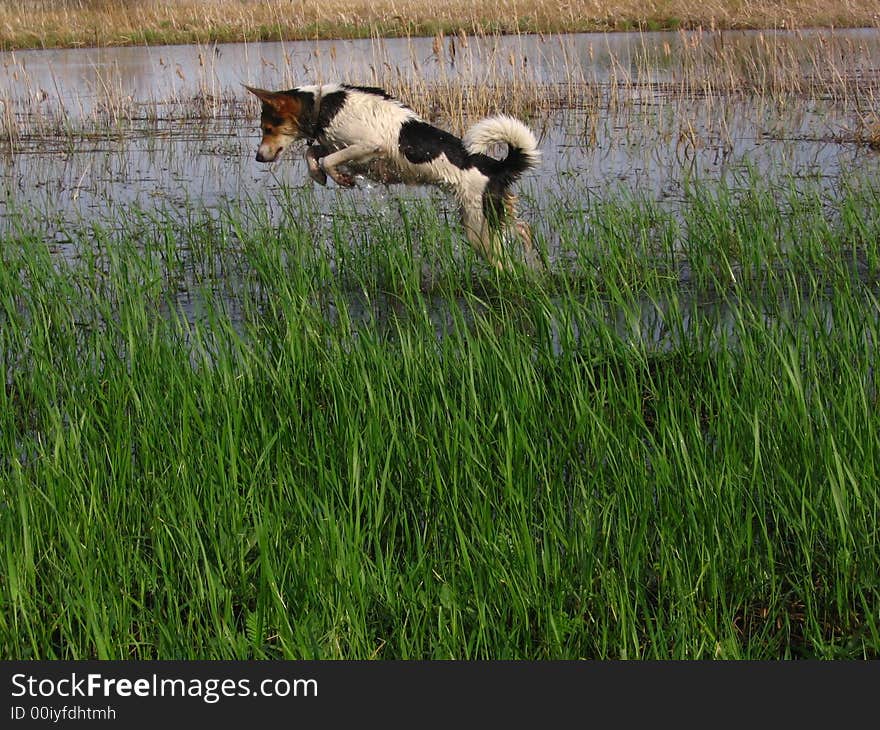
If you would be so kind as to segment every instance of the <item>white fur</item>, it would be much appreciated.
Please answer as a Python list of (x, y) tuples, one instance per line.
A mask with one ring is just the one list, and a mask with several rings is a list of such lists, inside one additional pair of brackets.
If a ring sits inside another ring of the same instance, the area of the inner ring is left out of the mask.
[[(353, 177), (338, 168), (348, 166), (384, 182), (440, 185), (453, 193), (459, 203), (463, 227), (470, 242), (491, 263), (501, 269), (501, 231), (493, 230), (486, 215), (484, 198), (490, 179), (475, 163), (459, 167), (442, 152), (426, 162), (412, 163), (400, 150), (401, 127), (409, 120), (424, 122), (412, 109), (395, 99), (335, 84), (326, 84), (321, 86), (300, 86), (299, 90), (313, 93), (318, 109), (324, 97), (339, 90), (345, 93), (345, 103), (320, 133), (317, 141), (324, 150), (323, 157), (309, 157), (310, 175), (323, 185), (328, 175), (341, 185), (353, 185)], [(468, 130), (461, 141), (465, 153), (489, 155), (492, 145), (503, 143), (518, 149), (525, 159), (527, 168), (534, 167), (540, 158), (537, 142), (531, 131), (521, 122), (509, 116), (497, 115), (479, 121)], [(521, 239), (528, 252), (532, 249), (527, 225), (515, 219), (514, 196), (504, 189), (502, 199), (495, 189), (491, 204), (503, 207), (510, 214), (506, 224)], [(263, 157), (274, 159), (267, 149)]]
[(540, 153), (535, 136), (528, 127), (518, 120), (508, 115), (498, 115), (480, 120), (467, 130), (462, 139), (464, 146), (472, 153), (488, 154), (494, 144), (504, 143), (520, 148), (533, 166), (537, 165), (540, 160)]
[[(367, 163), (380, 157), (394, 168), (396, 181), (414, 184), (437, 184), (451, 191), (459, 203), (462, 223), (468, 240), (493, 265), (502, 268), (500, 233), (491, 230), (485, 214), (483, 196), (490, 179), (475, 166), (462, 169), (442, 154), (424, 163), (413, 163), (401, 153), (399, 146), (400, 127), (408, 120), (424, 121), (414, 111), (398, 101), (353, 89), (345, 89), (347, 96), (344, 106), (331, 121), (322, 136), (321, 142), (337, 151), (325, 157), (332, 165), (348, 163)], [(520, 121), (506, 115), (497, 115), (479, 121), (468, 130), (462, 140), (463, 147), (472, 154), (488, 154), (494, 144), (505, 143), (520, 150), (530, 168), (537, 165), (541, 157), (534, 134)], [(527, 252), (531, 252), (531, 238), (526, 224), (513, 219), (512, 231), (522, 239)], [(337, 85), (321, 87), (321, 96), (339, 89)], [(512, 211), (514, 197), (510, 196), (510, 206)]]
[[(333, 118), (321, 138), (329, 147), (340, 149), (355, 144), (366, 144), (381, 147), (386, 154), (390, 154), (397, 150), (398, 135), (402, 124), (409, 119), (418, 119), (418, 115), (399, 101), (351, 89), (345, 89), (346, 99), (343, 109)], [(340, 89), (339, 84), (321, 86), (321, 97)], [(303, 90), (315, 92), (316, 87), (299, 87)]]

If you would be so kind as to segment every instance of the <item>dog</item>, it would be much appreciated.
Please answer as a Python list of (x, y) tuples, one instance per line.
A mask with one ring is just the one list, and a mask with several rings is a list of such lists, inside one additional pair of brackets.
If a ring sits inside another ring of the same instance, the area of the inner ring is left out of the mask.
[[(471, 245), (493, 266), (503, 270), (502, 242), (508, 230), (520, 239), (527, 255), (532, 256), (532, 237), (528, 225), (516, 217), (516, 196), (509, 190), (521, 175), (538, 164), (541, 156), (535, 136), (525, 124), (507, 115), (490, 116), (477, 122), (460, 138), (423, 120), (415, 111), (380, 88), (342, 84), (300, 86), (286, 91), (272, 91), (244, 86), (262, 101), (261, 122), (262, 137), (255, 158), (260, 163), (274, 162), (288, 145), (297, 140), (308, 140), (305, 157), (311, 179), (324, 186), (328, 176), (343, 188), (354, 185), (353, 171), (381, 183), (434, 184), (452, 192), (458, 203), (464, 232)], [(501, 160), (488, 155), (496, 144), (507, 144), (507, 155)]]

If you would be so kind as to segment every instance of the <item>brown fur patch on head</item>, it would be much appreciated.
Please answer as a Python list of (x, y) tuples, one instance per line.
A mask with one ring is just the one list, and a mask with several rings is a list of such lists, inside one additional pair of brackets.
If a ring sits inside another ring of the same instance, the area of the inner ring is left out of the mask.
[(258, 97), (262, 103), (261, 123), (264, 133), (268, 133), (267, 127), (271, 128), (272, 133), (295, 137), (300, 135), (301, 126), (299, 122), (302, 111), (302, 101), (292, 94), (284, 92), (274, 92), (252, 87), (245, 85), (246, 89)]
[(290, 142), (304, 137), (300, 120), (303, 109), (302, 101), (295, 92), (276, 92), (245, 86), (249, 91), (257, 96), (262, 102), (262, 107), (260, 123), (262, 138), (256, 154), (256, 160), (260, 162), (274, 162)]

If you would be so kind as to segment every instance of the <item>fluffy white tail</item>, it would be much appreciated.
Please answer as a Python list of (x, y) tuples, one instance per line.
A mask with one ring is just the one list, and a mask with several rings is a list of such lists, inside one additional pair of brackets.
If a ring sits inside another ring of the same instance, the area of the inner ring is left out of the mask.
[(480, 120), (466, 131), (462, 141), (468, 152), (487, 154), (493, 144), (506, 143), (511, 148), (511, 152), (519, 152), (516, 156), (521, 158), (523, 170), (536, 166), (540, 160), (540, 152), (535, 136), (527, 126), (520, 121), (508, 115), (497, 115)]

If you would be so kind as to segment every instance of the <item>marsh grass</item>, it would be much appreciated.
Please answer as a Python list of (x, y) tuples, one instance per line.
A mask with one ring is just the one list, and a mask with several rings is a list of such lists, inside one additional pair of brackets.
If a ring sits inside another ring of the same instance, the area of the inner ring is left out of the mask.
[(268, 3), (250, 0), (234, 3), (217, 0), (155, 0), (130, 4), (123, 0), (1, 0), (0, 5), (0, 48), (200, 43), (382, 36), (431, 36), (437, 33), (464, 33), (473, 34), (677, 29), (698, 27), (716, 29), (834, 27), (875, 27), (880, 19), (874, 1), (855, 0), (833, 3), (805, 0), (724, 2), (717, 0), (696, 4), (690, 0), (665, 0), (659, 3), (642, 0), (576, 0), (561, 5), (550, 0), (509, 0), (474, 3), (455, 0), (427, 3), (420, 0), (331, 0), (309, 4), (296, 0)]
[(277, 202), (280, 222), (258, 200), (216, 215), (194, 208), (174, 213), (128, 211), (114, 223), (70, 227), (65, 257), (50, 252), (42, 232), (25, 223), (4, 241), (0, 271), (0, 496), (0, 655), (9, 658), (251, 658), (874, 657), (878, 656), (878, 433), (877, 353), (880, 196), (874, 181), (853, 179), (832, 201), (820, 190), (751, 178), (738, 185), (694, 186), (680, 215), (633, 197), (559, 201), (562, 250), (545, 274), (494, 275), (475, 259), (434, 206), (413, 201), (371, 220), (346, 209), (333, 218), (317, 215), (309, 190), (285, 189)]

